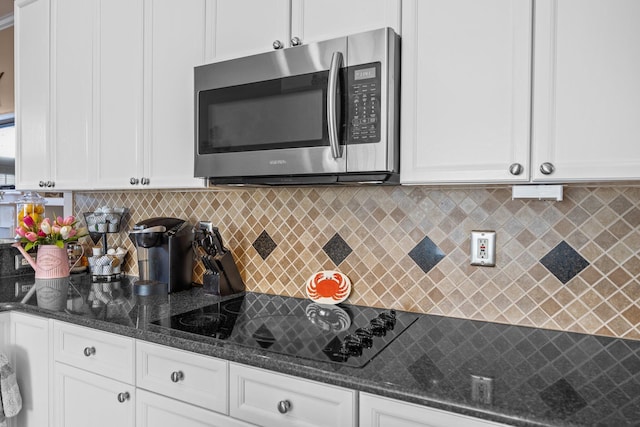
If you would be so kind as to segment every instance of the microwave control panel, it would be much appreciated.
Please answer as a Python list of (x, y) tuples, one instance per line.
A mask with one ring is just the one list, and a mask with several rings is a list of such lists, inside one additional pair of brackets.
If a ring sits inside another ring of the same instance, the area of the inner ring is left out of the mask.
[(380, 142), (382, 112), (381, 111), (381, 62), (372, 63), (353, 66), (347, 68), (347, 86), (349, 103), (348, 132), (347, 141), (351, 144)]

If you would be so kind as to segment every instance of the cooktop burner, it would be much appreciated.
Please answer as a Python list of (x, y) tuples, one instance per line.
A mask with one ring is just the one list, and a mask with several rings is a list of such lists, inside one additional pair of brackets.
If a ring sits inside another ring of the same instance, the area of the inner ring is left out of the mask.
[(246, 293), (237, 297), (154, 322), (155, 324), (186, 332), (228, 341), (236, 344), (318, 361), (338, 363), (356, 367), (364, 366), (397, 337), (418, 318), (417, 314), (405, 312), (344, 304), (332, 305), (320, 305), (310, 300), (256, 293)]

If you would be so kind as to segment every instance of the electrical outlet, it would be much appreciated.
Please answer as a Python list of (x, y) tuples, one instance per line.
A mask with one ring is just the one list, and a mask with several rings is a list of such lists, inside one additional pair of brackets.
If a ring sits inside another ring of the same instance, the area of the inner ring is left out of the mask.
[(471, 231), (471, 265), (482, 266), (495, 266), (496, 256), (496, 235), (495, 231)]
[(476, 403), (491, 405), (493, 401), (493, 379), (488, 377), (480, 376), (471, 374), (471, 400)]

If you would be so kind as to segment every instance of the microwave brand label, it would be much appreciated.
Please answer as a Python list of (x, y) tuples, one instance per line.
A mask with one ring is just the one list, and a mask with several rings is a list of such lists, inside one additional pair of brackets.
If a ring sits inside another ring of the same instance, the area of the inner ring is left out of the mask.
[(287, 163), (287, 161), (283, 159), (281, 160), (270, 160), (269, 163), (271, 165), (286, 165)]

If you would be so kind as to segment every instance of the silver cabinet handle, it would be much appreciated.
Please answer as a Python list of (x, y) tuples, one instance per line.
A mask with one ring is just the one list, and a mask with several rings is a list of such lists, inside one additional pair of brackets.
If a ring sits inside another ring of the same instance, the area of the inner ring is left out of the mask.
[(284, 401), (280, 401), (277, 406), (279, 412), (283, 414), (287, 413), (291, 408), (291, 402), (288, 400), (282, 400)]
[(140, 184), (143, 185), (148, 185), (149, 181), (148, 178), (142, 177), (140, 180)]
[(523, 171), (524, 170), (523, 166), (519, 163), (514, 163), (509, 166), (509, 173), (515, 176), (520, 175)]
[(540, 165), (540, 172), (545, 175), (549, 175), (553, 173), (555, 169), (555, 168), (553, 164), (549, 162), (545, 162)]
[(131, 185), (136, 185), (140, 182), (139, 181), (137, 178), (133, 177), (131, 177), (129, 182), (130, 182)]
[(45, 187), (45, 185), (46, 185), (44, 181), (39, 181), (38, 185), (39, 185), (40, 188)]
[(171, 381), (175, 383), (176, 383), (184, 379), (184, 373), (181, 371), (173, 371), (171, 375)]
[(91, 346), (92, 347), (85, 347), (83, 351), (84, 355), (87, 357), (89, 357), (95, 354), (96, 352), (96, 351), (95, 347)]
[(47, 181), (46, 183), (46, 187), (49, 188), (55, 187), (55, 182), (53, 181)]
[(131, 398), (129, 392), (122, 392), (117, 395), (117, 398), (120, 403), (123, 403)]
[(327, 117), (329, 140), (330, 145), (333, 158), (336, 159), (342, 157), (342, 154), (338, 138), (337, 107), (336, 108), (337, 100), (338, 76), (339, 70), (342, 65), (342, 61), (343, 57), (341, 52), (333, 52), (328, 78), (327, 99)]
[(293, 37), (291, 40), (291, 46), (297, 46), (302, 45), (302, 40), (298, 37)]
[(273, 47), (273, 49), (278, 50), (283, 48), (284, 47), (283, 43), (279, 40), (275, 40), (272, 45)]

